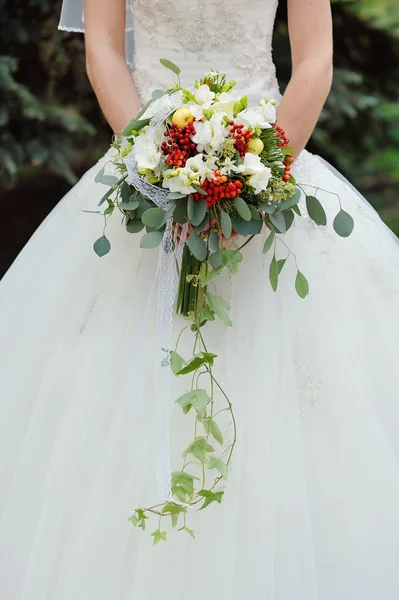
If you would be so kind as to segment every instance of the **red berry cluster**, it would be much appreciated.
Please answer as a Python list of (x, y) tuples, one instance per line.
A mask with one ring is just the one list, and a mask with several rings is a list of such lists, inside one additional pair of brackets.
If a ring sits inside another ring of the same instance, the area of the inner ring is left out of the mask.
[[(224, 175), (220, 175), (220, 171), (217, 169), (214, 173), (215, 179), (210, 180), (206, 179), (201, 186), (202, 189), (207, 192), (206, 200), (208, 208), (216, 205), (220, 199), (229, 199), (237, 197), (240, 193), (243, 187), (243, 183), (238, 180), (230, 180)], [(196, 192), (193, 197), (196, 202), (204, 196)]]
[(235, 146), (237, 151), (239, 152), (240, 156), (245, 156), (248, 148), (248, 141), (252, 138), (254, 134), (247, 129), (244, 129), (244, 124), (235, 124), (233, 120), (229, 121), (231, 137), (235, 140)]
[(291, 177), (290, 168), (291, 170), (291, 165), (294, 159), (294, 158), (291, 154), (287, 154), (283, 163), (285, 167), (284, 175), (283, 177), (283, 181), (289, 181)]
[(286, 136), (285, 131), (277, 125), (277, 123), (276, 122), (273, 126), (273, 127), (277, 132), (280, 139), (279, 143), (278, 144), (279, 147), (287, 146), (289, 145), (289, 141), (287, 137)]
[(179, 128), (176, 124), (172, 124), (171, 128), (164, 132), (164, 136), (171, 138), (167, 141), (162, 142), (161, 147), (163, 153), (168, 156), (165, 161), (166, 164), (176, 167), (184, 167), (189, 156), (197, 153), (192, 151), (196, 150), (196, 145), (191, 140), (191, 138), (196, 132), (192, 122), (187, 124), (184, 128)]

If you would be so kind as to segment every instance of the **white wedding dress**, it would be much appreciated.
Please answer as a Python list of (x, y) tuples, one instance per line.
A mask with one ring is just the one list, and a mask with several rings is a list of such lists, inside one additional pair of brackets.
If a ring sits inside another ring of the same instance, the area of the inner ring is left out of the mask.
[[(308, 217), (298, 218), (286, 238), (312, 288), (306, 300), (297, 298), (293, 283), (294, 267), (286, 265), (276, 294), (268, 282), (269, 256), (262, 255), (263, 234), (245, 247), (239, 275), (223, 279), (219, 291), (231, 304), (232, 328), (208, 324), (206, 334), (211, 351), (219, 355), (215, 367), (233, 403), (239, 428), (236, 452), (223, 502), (200, 512), (190, 511), (188, 525), (197, 532), (197, 540), (172, 529), (167, 541), (152, 547), (153, 538), (127, 522), (137, 506), (155, 504), (158, 499), (154, 454), (155, 436), (151, 390), (156, 306), (152, 306), (145, 329), (141, 323), (157, 266), (157, 251), (139, 249), (140, 235), (127, 234), (116, 216), (110, 220), (108, 235), (113, 247), (111, 253), (99, 260), (91, 246), (102, 231), (102, 219), (83, 210), (94, 210), (105, 188), (93, 180), (107, 156), (91, 169), (50, 214), (30, 240), (0, 284), (0, 339), (2, 351), (0, 389), (0, 597), (4, 600), (237, 600), (398, 600), (397, 558), (399, 549), (399, 248), (397, 239), (357, 191), (321, 159), (304, 151), (297, 161), (295, 176), (300, 183), (336, 193), (355, 220), (355, 232), (347, 239), (338, 238), (330, 225), (338, 209), (337, 198), (324, 191), (317, 192), (329, 215), (329, 226), (319, 229)], [(173, 75), (159, 64), (160, 56), (179, 64), (185, 85), (214, 68), (227, 73), (254, 103), (262, 97), (280, 98), (270, 51), (277, 0), (133, 0), (135, 47), (133, 77), (144, 102), (152, 90), (173, 82)], [(190, 419), (171, 403), (171, 466), (180, 468), (180, 453), (191, 439)], [(132, 416), (129, 407), (138, 390), (131, 366), (137, 355), (143, 358), (144, 408)], [(175, 332), (182, 327), (182, 318), (175, 316)]]

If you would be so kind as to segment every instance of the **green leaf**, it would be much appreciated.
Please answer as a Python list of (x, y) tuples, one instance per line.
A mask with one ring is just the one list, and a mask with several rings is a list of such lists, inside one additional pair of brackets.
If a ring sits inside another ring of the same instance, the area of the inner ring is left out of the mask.
[(226, 481), (228, 480), (228, 476), (229, 472), (228, 467), (224, 461), (220, 458), (215, 455), (210, 457), (210, 461), (208, 464), (208, 469), (216, 469)]
[[(221, 432), (216, 422), (212, 417), (212, 419), (208, 418), (202, 419), (202, 423), (207, 434), (210, 433), (220, 445), (223, 445), (223, 437)], [(210, 426), (210, 430), (209, 432), (209, 428)]]
[(187, 493), (179, 486), (172, 486), (171, 489), (173, 495), (177, 497), (180, 501), (186, 503), (188, 499), (187, 497)]
[(223, 259), (223, 265), (227, 268), (230, 273), (234, 274), (238, 274), (238, 267), (239, 263), (243, 260), (243, 256), (239, 250), (234, 250), (226, 249), (222, 251)]
[(274, 255), (272, 260), (270, 264), (269, 275), (270, 280), (273, 291), (276, 292), (278, 285), (278, 274), (279, 276), (277, 263), (275, 255)]
[(182, 199), (187, 197), (187, 194), (183, 194), (179, 192), (171, 192), (168, 194), (168, 198), (171, 200), (175, 200)]
[(94, 180), (96, 183), (100, 183), (105, 173), (105, 166), (103, 166), (99, 172), (96, 175), (94, 179)]
[(137, 233), (139, 232), (144, 228), (144, 224), (142, 223), (141, 219), (135, 218), (133, 219), (129, 219), (126, 224), (126, 230), (130, 233)]
[(221, 320), (228, 326), (232, 326), (232, 323), (228, 315), (228, 311), (230, 310), (230, 306), (228, 302), (222, 298), (218, 296), (208, 293), (206, 294), (207, 300), (210, 307), (218, 317)]
[(350, 214), (345, 211), (341, 209), (335, 218), (333, 224), (334, 229), (337, 234), (342, 237), (348, 237), (352, 232), (354, 228), (354, 223), (353, 219)]
[(187, 207), (188, 211), (188, 218), (190, 223), (195, 226), (199, 225), (204, 219), (207, 212), (207, 201), (203, 198), (197, 201), (194, 200), (191, 193), (188, 198), (188, 203)]
[(196, 356), (184, 367), (176, 374), (180, 375), (184, 375), (197, 370), (204, 364), (208, 364), (212, 366), (214, 363), (214, 359), (218, 356), (211, 353), (205, 352), (201, 352)]
[(157, 90), (153, 90), (151, 96), (153, 101), (154, 100), (158, 99), (163, 96), (164, 96), (166, 92), (164, 90), (156, 89)]
[(176, 400), (176, 403), (180, 405), (186, 415), (192, 407), (195, 409), (200, 420), (206, 417), (206, 408), (208, 403), (212, 402), (211, 398), (208, 395), (205, 390), (199, 389), (195, 389), (191, 391), (186, 393)]
[(252, 217), (251, 211), (249, 207), (245, 201), (239, 196), (238, 195), (235, 199), (235, 206), (239, 215), (246, 221), (250, 221)]
[(276, 229), (281, 233), (285, 233), (286, 231), (286, 224), (284, 216), (281, 211), (275, 215), (270, 215), (270, 220)]
[(186, 531), (194, 540), (195, 538), (195, 532), (191, 529), (186, 526), (184, 526), (177, 530), (178, 531)]
[(282, 213), (284, 217), (286, 226), (286, 231), (288, 231), (291, 227), (293, 225), (294, 219), (294, 213), (292, 209), (288, 209), (290, 210), (285, 211)]
[(210, 281), (211, 281), (217, 277), (223, 271), (224, 267), (223, 265), (218, 266), (220, 267), (215, 268), (208, 272), (207, 276), (201, 280), (201, 283), (202, 287), (206, 287)]
[(157, 207), (153, 207), (148, 209), (143, 213), (141, 218), (144, 225), (155, 228), (159, 227), (163, 224), (164, 220), (164, 212), (161, 208)]
[(213, 492), (209, 490), (202, 490), (198, 492), (198, 495), (205, 498), (205, 500), (203, 504), (200, 509), (201, 510), (205, 509), (211, 503), (217, 501), (215, 502), (221, 503), (224, 492), (222, 491), (217, 492)]
[(218, 269), (222, 264), (223, 259), (222, 256), (222, 251), (219, 249), (218, 251), (210, 255), (209, 262), (213, 269)]
[(139, 205), (139, 201), (137, 200), (132, 200), (134, 201), (124, 202), (120, 202), (118, 205), (119, 208), (126, 211), (135, 210)]
[(219, 248), (219, 240), (217, 232), (213, 231), (209, 234), (208, 241), (209, 251), (212, 253), (216, 253)]
[(281, 259), (277, 261), (278, 274), (280, 274), (285, 264), (287, 259)]
[(272, 204), (265, 203), (267, 202), (263, 203), (259, 206), (260, 209), (269, 214), (271, 214), (277, 211), (278, 209), (278, 207), (276, 205)]
[(125, 181), (124, 181), (120, 189), (121, 193), (121, 197), (123, 202), (129, 202), (131, 198), (132, 192), (130, 185)]
[(105, 255), (110, 251), (111, 247), (111, 245), (108, 239), (105, 235), (104, 235), (97, 239), (93, 246), (93, 248), (95, 252), (99, 257), (103, 257)]
[(150, 119), (142, 119), (133, 118), (127, 125), (123, 130), (122, 132), (122, 136), (127, 137), (131, 134), (132, 130), (140, 131), (141, 129), (149, 123)]
[(165, 67), (173, 72), (177, 75), (178, 75), (181, 73), (181, 69), (171, 61), (167, 59), (161, 58), (160, 61), (161, 64)]
[(198, 225), (194, 227), (194, 231), (199, 234), (203, 232), (209, 225), (209, 216), (207, 212), (204, 218), (199, 225)]
[(269, 251), (272, 246), (275, 239), (275, 231), (273, 230), (271, 230), (268, 236), (265, 241), (263, 248), (263, 253), (265, 253), (265, 254)]
[(192, 495), (194, 491), (194, 480), (199, 480), (199, 478), (192, 475), (183, 471), (175, 471), (171, 473), (172, 479), (172, 486), (180, 486), (187, 494)]
[(193, 231), (189, 237), (187, 245), (193, 255), (196, 259), (200, 261), (204, 261), (207, 255), (207, 247), (203, 239), (197, 235)]
[(259, 211), (258, 208), (252, 205), (249, 205), (249, 206), (251, 213), (252, 218), (258, 220), (262, 220), (262, 216)]
[(180, 224), (187, 222), (187, 199), (181, 199), (176, 202), (173, 213), (173, 217), (176, 222)]
[(206, 442), (206, 437), (198, 437), (193, 441), (183, 453), (184, 458), (189, 454), (191, 454), (201, 462), (210, 462), (206, 457), (206, 453), (215, 452), (212, 446)]
[(287, 199), (280, 208), (281, 212), (285, 210), (287, 210), (298, 204), (300, 200), (301, 196), (301, 190), (297, 189), (294, 196), (290, 198)]
[(244, 236), (251, 235), (255, 235), (259, 234), (262, 228), (263, 224), (263, 220), (254, 219), (249, 220), (251, 221), (246, 221), (242, 220), (234, 221), (232, 222), (232, 226), (233, 230), (239, 234)]
[(220, 211), (221, 226), (223, 235), (227, 240), (231, 237), (232, 229), (232, 224), (230, 216), (225, 212), (224, 211)]
[(298, 205), (299, 204), (296, 204), (292, 206), (292, 209), (298, 216), (302, 216), (301, 210), (300, 209)]
[(171, 351), (170, 356), (170, 365), (172, 372), (176, 375), (178, 374), (186, 363), (186, 362), (177, 352), (173, 351)]
[(298, 294), (301, 298), (305, 298), (308, 295), (309, 291), (309, 285), (307, 280), (305, 276), (298, 270), (295, 282), (295, 287)]
[(315, 196), (306, 196), (306, 205), (309, 216), (317, 225), (325, 226), (327, 223), (327, 217), (325, 211), (323, 207), (319, 201)]
[(199, 193), (200, 195), (207, 196), (208, 194), (207, 192), (200, 187), (199, 187), (195, 185), (193, 185), (193, 186), (196, 191), (196, 193)]
[(109, 204), (109, 205), (106, 210), (105, 210), (103, 214), (106, 215), (110, 215), (114, 212), (115, 206), (114, 204)]
[(140, 247), (144, 249), (152, 249), (157, 247), (162, 242), (163, 236), (163, 232), (157, 231), (152, 231), (154, 232), (147, 233), (142, 237), (140, 243)]
[(160, 542), (161, 540), (166, 541), (167, 537), (167, 533), (166, 531), (162, 531), (159, 529), (158, 529), (151, 533), (151, 536), (155, 537), (154, 538), (153, 542), (153, 546), (154, 546)]

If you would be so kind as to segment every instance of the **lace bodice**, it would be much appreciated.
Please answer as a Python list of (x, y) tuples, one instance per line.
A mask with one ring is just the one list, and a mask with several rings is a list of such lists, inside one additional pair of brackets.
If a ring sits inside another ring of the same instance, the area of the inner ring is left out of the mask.
[(147, 101), (153, 89), (161, 88), (173, 80), (173, 75), (168, 73), (159, 63), (159, 58), (163, 57), (174, 61), (182, 70), (182, 84), (188, 85), (208, 71), (216, 69), (227, 74), (228, 78), (237, 80), (237, 88), (248, 94), (250, 101), (258, 102), (261, 96), (276, 100), (280, 98), (272, 56), (272, 35), (278, 0), (193, 0), (131, 0), (134, 26), (134, 42), (133, 77), (139, 93), (143, 101)]

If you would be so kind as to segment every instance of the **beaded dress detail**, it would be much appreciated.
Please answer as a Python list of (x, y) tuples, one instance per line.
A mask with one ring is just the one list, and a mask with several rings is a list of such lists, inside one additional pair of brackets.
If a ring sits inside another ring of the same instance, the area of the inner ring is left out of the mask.
[[(5, 600), (366, 600), (399, 598), (397, 559), (399, 547), (399, 310), (399, 242), (350, 183), (322, 159), (304, 151), (295, 163), (295, 177), (305, 190), (317, 196), (327, 210), (328, 226), (319, 229), (306, 216), (306, 205), (285, 239), (311, 284), (307, 300), (298, 299), (294, 288), (295, 266), (288, 260), (274, 294), (268, 280), (270, 257), (262, 253), (264, 237), (260, 234), (244, 248), (238, 276), (218, 279), (218, 291), (231, 305), (232, 328), (208, 323), (207, 340), (218, 357), (214, 371), (234, 404), (239, 436), (223, 502), (199, 512), (190, 511), (188, 526), (197, 532), (196, 542), (183, 532), (170, 532), (168, 541), (151, 548), (151, 538), (127, 523), (134, 509), (158, 498), (154, 454), (157, 439), (152, 408), (156, 304), (148, 306), (157, 266), (157, 253), (139, 248), (140, 236), (127, 233), (115, 217), (107, 225), (113, 251), (100, 261), (91, 247), (102, 231), (102, 219), (83, 211), (96, 209), (105, 188), (94, 177), (111, 156), (108, 152), (59, 203), (29, 241), (0, 284), (0, 343), (3, 350), (0, 371), (0, 597)], [(277, 0), (131, 0), (134, 44), (132, 76), (144, 103), (152, 90), (172, 84), (174, 75), (159, 65), (159, 57), (169, 58), (182, 68), (182, 84), (189, 84), (211, 70), (224, 71), (255, 104), (263, 97), (281, 100), (272, 57), (272, 38)], [(192, 440), (186, 418), (176, 406), (171, 406), (171, 469), (181, 466), (181, 450)], [(354, 217), (355, 231), (349, 239), (337, 239), (331, 226), (339, 203)], [(130, 415), (129, 405), (138, 393), (133, 359), (139, 357), (144, 402), (141, 414)], [(173, 327), (176, 334), (185, 323), (176, 315)], [(286, 258), (287, 250), (281, 245), (277, 258)], [(172, 398), (177, 398), (181, 383), (178, 379)]]

